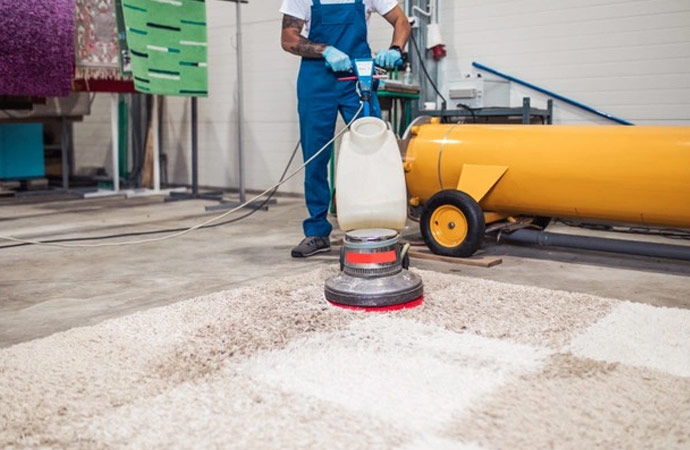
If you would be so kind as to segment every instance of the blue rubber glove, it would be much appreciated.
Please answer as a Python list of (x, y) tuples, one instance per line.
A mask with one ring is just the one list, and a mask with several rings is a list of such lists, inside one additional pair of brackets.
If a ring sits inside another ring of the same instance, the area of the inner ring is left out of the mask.
[(324, 52), (323, 55), (326, 61), (326, 65), (331, 68), (335, 72), (347, 72), (352, 70), (352, 63), (349, 56), (336, 48), (332, 46), (328, 46)]
[(375, 64), (380, 67), (387, 69), (394, 69), (398, 62), (402, 60), (402, 54), (396, 49), (383, 50), (379, 51), (375, 58)]

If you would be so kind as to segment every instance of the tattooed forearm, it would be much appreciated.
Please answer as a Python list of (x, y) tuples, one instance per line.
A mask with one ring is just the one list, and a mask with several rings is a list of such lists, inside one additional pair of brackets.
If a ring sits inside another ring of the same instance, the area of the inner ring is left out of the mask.
[(292, 51), (292, 53), (296, 54), (303, 57), (310, 58), (321, 58), (327, 46), (323, 44), (313, 42), (302, 36), (300, 36), (298, 42)]
[(310, 58), (321, 58), (327, 46), (324, 44), (313, 42), (301, 35), (305, 22), (302, 20), (288, 15), (284, 15), (283, 20), (281, 42), (284, 50), (299, 56)]

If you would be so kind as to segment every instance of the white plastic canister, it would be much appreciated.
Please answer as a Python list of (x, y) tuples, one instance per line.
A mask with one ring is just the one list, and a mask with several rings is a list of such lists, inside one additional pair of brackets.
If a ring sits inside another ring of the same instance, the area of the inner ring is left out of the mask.
[(389, 130), (385, 122), (377, 118), (368, 117), (359, 119), (352, 124), (350, 131), (343, 136), (339, 152), (336, 177), (337, 220), (342, 231), (370, 228), (386, 228), (400, 231), (405, 226), (407, 215), (407, 195), (402, 160), (395, 135)]

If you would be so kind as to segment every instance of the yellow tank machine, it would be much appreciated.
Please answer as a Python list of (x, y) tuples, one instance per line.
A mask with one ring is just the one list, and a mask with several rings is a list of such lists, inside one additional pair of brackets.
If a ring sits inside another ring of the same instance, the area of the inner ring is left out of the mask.
[(420, 228), (425, 242), (435, 254), (467, 258), (481, 246), (487, 225), (502, 222), (533, 223), (515, 232), (502, 233), (506, 241), (550, 245), (682, 259), (690, 259), (690, 247), (612, 239), (590, 238), (528, 230), (545, 223), (552, 217), (618, 222), (651, 226), (690, 228), (690, 127), (628, 126), (581, 126), (457, 125), (441, 124), (438, 119), (421, 118), (408, 129), (403, 151), (405, 172), (410, 205), (421, 207)]

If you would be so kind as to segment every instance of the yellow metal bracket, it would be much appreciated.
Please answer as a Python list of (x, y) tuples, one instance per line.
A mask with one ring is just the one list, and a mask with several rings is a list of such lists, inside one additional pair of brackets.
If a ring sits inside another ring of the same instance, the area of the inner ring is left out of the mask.
[(484, 212), (484, 219), (486, 224), (488, 224), (500, 221), (509, 217), (507, 215), (495, 212)]
[(457, 187), (457, 189), (466, 193), (479, 203), (494, 185), (498, 182), (508, 169), (508, 166), (480, 165), (464, 164), (462, 170)]

